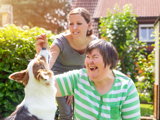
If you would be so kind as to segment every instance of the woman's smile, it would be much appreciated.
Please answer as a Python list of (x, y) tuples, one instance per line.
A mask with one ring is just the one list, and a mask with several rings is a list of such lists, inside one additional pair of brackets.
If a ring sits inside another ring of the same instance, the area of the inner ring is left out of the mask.
[(90, 67), (90, 70), (93, 71), (97, 70), (99, 68), (97, 67)]

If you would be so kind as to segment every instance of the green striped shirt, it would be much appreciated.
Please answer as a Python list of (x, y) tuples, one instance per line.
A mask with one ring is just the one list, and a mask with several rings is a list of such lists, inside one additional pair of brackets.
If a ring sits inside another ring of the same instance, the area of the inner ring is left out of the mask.
[(140, 105), (138, 93), (134, 84), (132, 80), (125, 75), (118, 71), (114, 70), (113, 71), (113, 72), (115, 76), (115, 80), (113, 85), (109, 92), (105, 94), (99, 94), (99, 93), (96, 89), (93, 82), (90, 80), (87, 74), (87, 70), (86, 69), (82, 69), (80, 70), (76, 70), (70, 71), (60, 75), (56, 75), (56, 78), (62, 94), (63, 96), (68, 95), (74, 95), (75, 103), (74, 102), (75, 111), (74, 116), (76, 120), (123, 120), (136, 120), (140, 118)]

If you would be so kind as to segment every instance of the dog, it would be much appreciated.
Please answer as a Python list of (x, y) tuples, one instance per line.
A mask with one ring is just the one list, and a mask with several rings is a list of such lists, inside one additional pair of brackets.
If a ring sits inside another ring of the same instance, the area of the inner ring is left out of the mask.
[(57, 106), (55, 102), (55, 97), (57, 90), (55, 86), (55, 80), (53, 72), (50, 70), (49, 69), (49, 54), (46, 48), (42, 48), (42, 49), (37, 57), (35, 58), (28, 64), (27, 69), (19, 72), (14, 73), (9, 76), (9, 78), (18, 82), (22, 82), (25, 87), (24, 89), (25, 93), (25, 96), (22, 102), (17, 106), (15, 111), (8, 117), (3, 120), (54, 120), (55, 115), (57, 108)]

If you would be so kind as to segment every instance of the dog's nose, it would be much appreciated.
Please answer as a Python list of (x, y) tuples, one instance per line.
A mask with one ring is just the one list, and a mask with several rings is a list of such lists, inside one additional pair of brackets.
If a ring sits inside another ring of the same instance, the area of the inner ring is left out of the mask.
[(44, 48), (43, 46), (42, 50), (46, 50), (45, 46)]

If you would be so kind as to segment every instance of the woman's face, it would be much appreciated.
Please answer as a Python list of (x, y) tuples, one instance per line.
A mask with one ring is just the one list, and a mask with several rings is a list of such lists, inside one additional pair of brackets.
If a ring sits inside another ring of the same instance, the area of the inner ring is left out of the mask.
[(104, 65), (103, 58), (98, 49), (93, 49), (90, 54), (88, 53), (86, 54), (85, 63), (88, 75), (90, 79), (94, 82), (99, 82), (104, 80), (107, 76), (107, 72), (110, 71), (110, 66), (106, 65), (106, 67), (104, 67)]
[(72, 37), (76, 39), (77, 38), (84, 36), (86, 36), (87, 30), (91, 25), (91, 23), (87, 24), (87, 23), (83, 17), (79, 14), (73, 14), (75, 15), (70, 15), (69, 18), (69, 27)]

